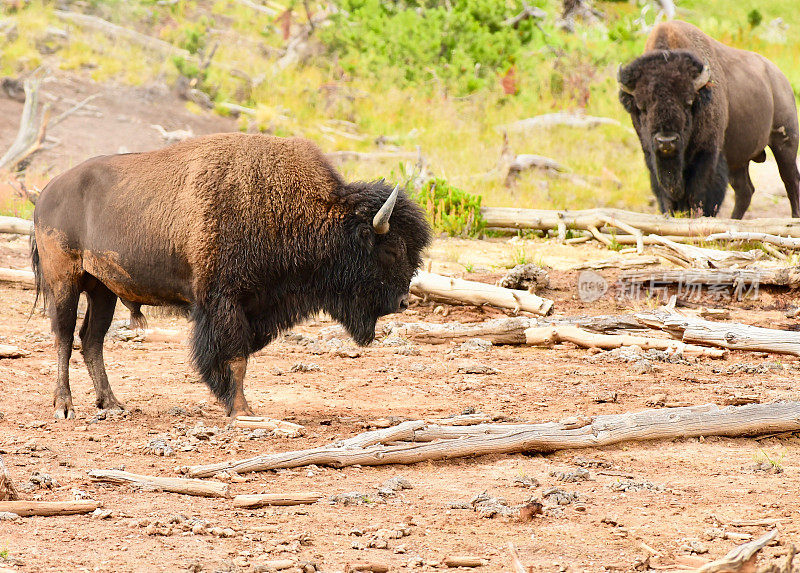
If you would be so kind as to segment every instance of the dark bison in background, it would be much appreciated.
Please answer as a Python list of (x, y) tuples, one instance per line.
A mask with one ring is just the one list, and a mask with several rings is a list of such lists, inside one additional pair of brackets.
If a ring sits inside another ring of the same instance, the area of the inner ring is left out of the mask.
[(360, 345), (372, 342), (378, 317), (406, 308), (409, 284), (421, 261), (421, 253), (431, 236), (423, 211), (402, 192), (379, 181), (346, 184), (313, 143), (305, 140), (241, 134), (223, 134), (192, 139), (154, 152), (96, 157), (54, 178), (43, 191), (36, 205), (32, 260), (37, 283), (50, 312), (58, 358), (58, 376), (54, 395), (55, 417), (74, 418), (68, 374), (79, 296), (84, 291), (89, 303), (80, 331), (82, 350), (100, 408), (122, 407), (109, 386), (103, 359), (103, 343), (118, 297), (132, 312), (132, 320), (142, 320), (140, 305), (182, 306), (193, 319), (192, 356), (202, 378), (232, 416), (251, 412), (242, 389), (248, 356), (266, 345), (282, 331), (319, 311), (325, 311), (342, 324)]
[(789, 198), (793, 217), (800, 216), (798, 197), (800, 178), (796, 163), (798, 144), (798, 121), (794, 95), (790, 83), (775, 65), (760, 55), (726, 46), (705, 35), (697, 28), (685, 22), (674, 21), (660, 24), (649, 35), (643, 55), (619, 70), (620, 101), (630, 114), (651, 174), (651, 185), (662, 212), (700, 211), (707, 216), (716, 215), (723, 200), (729, 178), (736, 195), (732, 218), (742, 218), (750, 203), (754, 189), (748, 171), (750, 161), (762, 162), (766, 160), (765, 147), (769, 145), (774, 155)]

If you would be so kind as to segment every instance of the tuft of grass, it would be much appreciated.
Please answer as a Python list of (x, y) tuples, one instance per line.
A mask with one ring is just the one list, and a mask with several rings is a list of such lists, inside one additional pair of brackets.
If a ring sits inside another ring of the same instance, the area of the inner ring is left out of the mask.
[(753, 458), (756, 463), (767, 462), (771, 466), (779, 470), (783, 471), (783, 461), (786, 455), (786, 451), (781, 452), (775, 456), (770, 456), (764, 449), (760, 448)]
[(9, 557), (9, 551), (7, 548), (3, 548), (5, 549), (0, 550), (0, 559), (7, 560)]

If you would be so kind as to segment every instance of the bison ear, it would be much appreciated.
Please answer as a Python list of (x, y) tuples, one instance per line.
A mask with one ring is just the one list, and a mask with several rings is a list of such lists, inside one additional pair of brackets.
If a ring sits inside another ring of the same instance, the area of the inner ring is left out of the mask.
[(624, 70), (621, 64), (618, 69), (617, 77), (617, 81), (619, 85), (620, 90), (628, 94), (633, 95), (634, 91), (633, 86), (625, 83), (622, 78)]
[(695, 91), (700, 91), (704, 87), (710, 82), (710, 69), (708, 65), (709, 64), (705, 64), (696, 79), (694, 79), (693, 84)]

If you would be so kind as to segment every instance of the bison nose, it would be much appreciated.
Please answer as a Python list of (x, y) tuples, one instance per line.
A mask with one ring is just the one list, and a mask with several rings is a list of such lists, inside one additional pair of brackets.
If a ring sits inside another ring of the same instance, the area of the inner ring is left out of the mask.
[(408, 308), (409, 304), (409, 295), (405, 293), (400, 299), (398, 304), (399, 308), (400, 311), (404, 311)]
[(679, 138), (678, 134), (672, 133), (657, 133), (654, 137), (655, 146), (658, 153), (662, 155), (671, 155), (675, 154), (677, 150), (678, 138)]

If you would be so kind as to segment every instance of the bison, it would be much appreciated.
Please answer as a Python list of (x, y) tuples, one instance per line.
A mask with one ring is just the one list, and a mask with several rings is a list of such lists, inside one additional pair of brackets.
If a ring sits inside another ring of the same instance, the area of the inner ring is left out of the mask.
[(716, 215), (723, 200), (729, 178), (736, 195), (732, 218), (742, 218), (749, 206), (754, 189), (748, 170), (750, 161), (762, 162), (766, 160), (765, 147), (769, 146), (774, 154), (790, 203), (793, 218), (800, 216), (798, 197), (800, 181), (796, 160), (798, 145), (798, 122), (794, 94), (789, 81), (774, 64), (758, 54), (729, 47), (714, 40), (689, 23), (672, 21), (657, 25), (648, 37), (644, 54), (618, 71), (619, 99), (632, 118), (651, 176), (651, 186), (662, 212), (670, 213), (682, 211), (701, 212), (708, 217)]
[(38, 295), (42, 293), (50, 314), (58, 360), (54, 398), (55, 418), (74, 418), (68, 372), (80, 292), (86, 293), (88, 305), (79, 333), (85, 362), (93, 383), (98, 408), (122, 408), (109, 385), (103, 358), (103, 344), (118, 298), (131, 310), (132, 323), (142, 322), (141, 305), (161, 305), (185, 309), (193, 323), (190, 351), (200, 376), (232, 416), (251, 413), (242, 388), (248, 357), (293, 325), (319, 311), (328, 312), (362, 346), (373, 341), (377, 318), (407, 307), (408, 288), (431, 234), (423, 210), (400, 190), (381, 181), (346, 183), (315, 144), (303, 139), (241, 134), (220, 134), (188, 140), (156, 151), (95, 157), (54, 178), (41, 193), (34, 212), (35, 234), (30, 245)]

